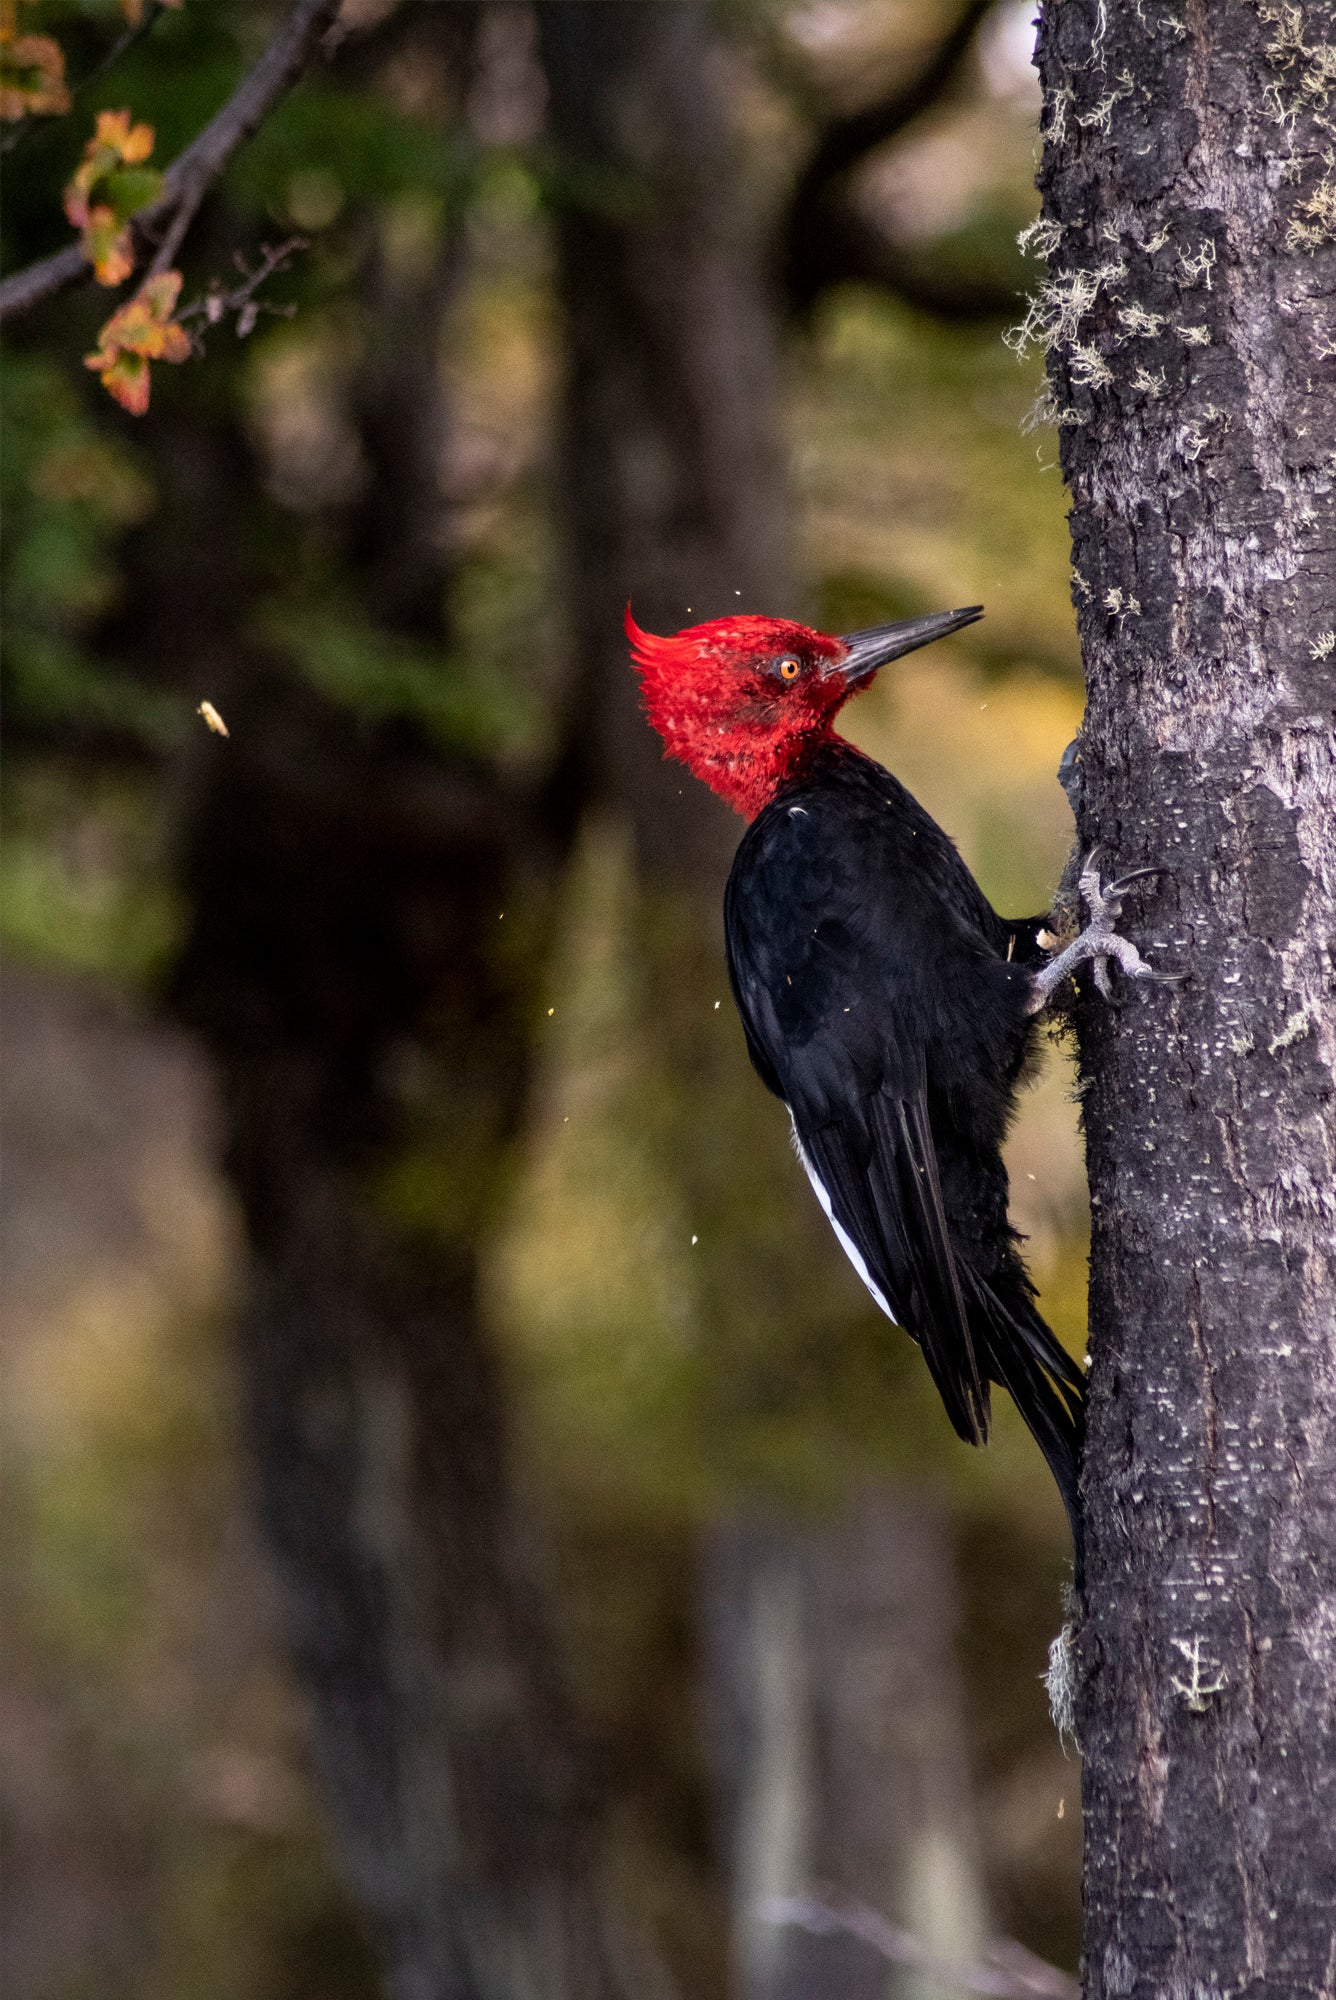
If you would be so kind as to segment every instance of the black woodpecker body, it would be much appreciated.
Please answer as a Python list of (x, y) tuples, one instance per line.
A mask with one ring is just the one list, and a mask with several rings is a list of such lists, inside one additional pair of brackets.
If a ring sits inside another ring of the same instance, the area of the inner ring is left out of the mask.
[(1091, 861), (1080, 881), (1093, 921), (1065, 951), (1050, 959), (1040, 941), (1044, 919), (1009, 922), (994, 911), (947, 836), (892, 775), (833, 732), (838, 709), (889, 660), (974, 621), (978, 607), (835, 638), (784, 620), (738, 616), (659, 638), (626, 621), (650, 719), (668, 748), (749, 820), (726, 887), (725, 924), (730, 979), (752, 1061), (765, 1084), (787, 1106), (801, 1163), (849, 1258), (878, 1305), (917, 1340), (956, 1432), (971, 1444), (987, 1438), (990, 1383), (1010, 1392), (1057, 1481), (1072, 1527), (1081, 1578), (1079, 1472), (1083, 1430), (1083, 1374), (1040, 1317), (1007, 1210), (1008, 1182), (1000, 1148), (1042, 1004), (1080, 962), (1091, 959), (1102, 991), (1110, 956), (1133, 978), (1157, 977), (1113, 927), (1123, 883), (1102, 891)]
[(1082, 1417), (1082, 1373), (1041, 1319), (1007, 1214), (1008, 1183), (1000, 1149), (1035, 1028), (1032, 969), (1017, 954), (1017, 929), (996, 915), (946, 835), (889, 772), (838, 739), (828, 739), (750, 824), (735, 858), (725, 897), (725, 930), (731, 983), (753, 1063), (765, 1083), (788, 1107), (801, 1164), (852, 1262), (879, 1306), (918, 1341), (954, 1429), (973, 1445), (987, 1438), (990, 1381), (1010, 1391), (1058, 1482), (1075, 1532)]

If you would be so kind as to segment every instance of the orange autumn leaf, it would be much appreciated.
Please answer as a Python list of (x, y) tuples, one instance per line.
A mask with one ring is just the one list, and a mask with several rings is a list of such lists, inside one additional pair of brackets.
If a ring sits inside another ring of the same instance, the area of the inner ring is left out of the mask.
[(81, 227), (86, 216), (92, 192), (98, 183), (120, 166), (137, 166), (147, 160), (153, 149), (155, 137), (153, 128), (144, 122), (134, 124), (129, 110), (98, 112), (94, 134), (86, 144), (81, 162), (64, 194), (65, 213), (74, 226)]
[(108, 354), (86, 357), (85, 366), (101, 367), (100, 381), (109, 394), (132, 415), (143, 416), (149, 407), (151, 386), (149, 364), (146, 359), (128, 351), (114, 351)]
[(64, 191), (64, 211), (71, 224), (80, 231), (84, 253), (92, 264), (97, 282), (110, 286), (121, 283), (134, 268), (134, 250), (129, 218), (157, 196), (163, 180), (159, 172), (144, 165), (154, 148), (154, 129), (145, 123), (134, 124), (129, 110), (101, 111), (78, 168)]
[(154, 128), (144, 122), (132, 123), (132, 115), (128, 109), (104, 111), (97, 114), (94, 137), (89, 147), (108, 147), (127, 165), (140, 164), (150, 156), (155, 142)]
[(85, 366), (98, 371), (103, 387), (132, 414), (144, 415), (150, 400), (150, 362), (158, 360), (179, 364), (192, 352), (188, 333), (172, 318), (182, 282), (181, 272), (169, 271), (147, 279), (139, 291), (113, 314), (100, 331), (97, 351), (85, 357)]
[(30, 114), (53, 115), (68, 111), (70, 96), (64, 80), (64, 56), (59, 44), (51, 37), (44, 35), (17, 35), (8, 19), (0, 31), (0, 118), (11, 122)]
[(132, 273), (135, 263), (132, 232), (128, 224), (120, 224), (112, 208), (100, 204), (90, 210), (82, 232), (85, 253), (93, 265), (95, 278), (103, 285), (116, 286)]

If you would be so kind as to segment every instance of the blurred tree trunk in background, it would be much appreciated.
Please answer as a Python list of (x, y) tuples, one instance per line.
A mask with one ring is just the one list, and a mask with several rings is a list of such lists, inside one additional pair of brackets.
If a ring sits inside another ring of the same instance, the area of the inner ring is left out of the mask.
[(235, 700), (234, 740), (248, 745), (198, 816), (191, 853), (200, 911), (178, 981), (178, 1007), (208, 1035), (222, 1071), (230, 1169), (249, 1229), (252, 1259), (240, 1330), (248, 1418), (263, 1477), (264, 1506), (339, 1832), (394, 1995), (613, 1995), (657, 1990), (616, 1935), (591, 1757), (568, 1707), (510, 1487), (503, 1391), (477, 1308), (477, 1236), (524, 1099), (526, 985), (494, 955), (498, 908), (523, 925), (525, 893), (503, 804), (406, 743), (371, 736), (283, 687)]
[[(565, 850), (560, 830), (488, 772), (422, 741), (413, 726), (362, 720), (256, 656), (239, 624), (245, 584), (217, 606), (207, 667), (233, 730), (228, 763), (193, 802), (186, 859), (194, 920), (173, 989), (176, 1011), (205, 1035), (221, 1072), (229, 1168), (249, 1231), (251, 1263), (239, 1334), (248, 1422), (261, 1473), (264, 1511), (341, 1844), (395, 2000), (592, 2000), (663, 1992), (661, 1971), (617, 1915), (606, 1837), (606, 1795), (567, 1696), (509, 1473), (504, 1391), (478, 1302), (478, 1243), (527, 1100), (533, 982), (549, 941), (551, 888)], [(407, 274), (372, 254), (365, 300), (379, 330), (352, 395), (362, 449), (375, 477), (350, 532), (374, 617), (391, 630), (443, 646), (448, 569), (440, 529), (444, 407), (439, 337), (457, 251), (447, 229), (435, 260)], [(171, 514), (175, 538), (227, 574), (219, 537), (242, 512), (221, 448)], [(474, 9), (432, 10), (463, 60)]]
[[(739, 2000), (878, 2000), (924, 1990), (943, 1996), (955, 1987), (887, 1964), (864, 1938), (836, 1929), (815, 1933), (796, 1920), (798, 1903), (832, 1901), (835, 1918), (850, 1902), (886, 1916), (941, 1962), (977, 1965), (990, 1937), (976, 1851), (955, 1640), (954, 1557), (945, 1522), (923, 1495), (873, 1490), (837, 1519), (797, 1525), (776, 1515), (739, 1518), (713, 1537), (707, 1576), (707, 1699), (730, 1839), (736, 1898), (736, 1992)], [(793, 1902), (787, 1922), (778, 1904)]]
[[(501, 1380), (478, 1314), (476, 1241), (525, 1100), (529, 952), (541, 949), (543, 917), (532, 907), (553, 861), (542, 832), (478, 777), (428, 754), (404, 730), (369, 730), (286, 680), (257, 675), (230, 695), (237, 759), (197, 805), (188, 862), (197, 912), (176, 984), (177, 1009), (204, 1032), (219, 1062), (229, 1127), (228, 1164), (247, 1222), (253, 1253), (240, 1335), (249, 1422), (263, 1477), (265, 1522), (278, 1562), (340, 1836), (395, 1995), (632, 1994), (658, 1990), (611, 1918), (599, 1790), (562, 1686), (510, 1488)], [(498, 953), (499, 910), (510, 917), (518, 960)]]
[(1039, 305), (1071, 494), (1075, 584), (1090, 698), (1072, 786), (1082, 847), (1101, 842), (1109, 870), (1161, 863), (1175, 872), (1130, 903), (1127, 928), (1187, 983), (1140, 993), (1120, 1012), (1087, 1001), (1080, 1016), (1092, 1201), (1091, 1418), (1085, 1471), (1088, 1586), (1077, 1634), (1079, 1734), (1085, 1757), (1087, 1990), (1091, 1996), (1330, 1992), (1336, 1927), (1336, 1329), (1333, 1320), (1332, 940), (1336, 930), (1332, 629), (1336, 622), (1331, 500), (1336, 428), (1331, 68), (1336, 8), (1225, 1), (1146, 9), (1130, 0), (1049, 0), (1039, 48), (1047, 111), (1042, 186), (1051, 275)]

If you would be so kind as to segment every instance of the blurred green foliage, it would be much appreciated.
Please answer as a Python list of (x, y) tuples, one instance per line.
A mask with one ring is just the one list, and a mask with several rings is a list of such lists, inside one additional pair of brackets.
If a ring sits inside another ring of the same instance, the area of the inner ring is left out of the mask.
[(353, 599), (342, 605), (330, 602), (331, 594), (322, 593), (319, 601), (276, 606), (258, 617), (256, 628), (276, 653), (289, 659), (321, 694), (372, 722), (402, 717), (417, 725), (427, 740), (503, 760), (533, 746), (540, 723), (535, 699), (497, 673), (484, 648), (463, 647), (450, 654), (398, 638), (375, 626)]
[(160, 802), (147, 795), (143, 786), (116, 774), (72, 774), (53, 761), (15, 767), (6, 779), (0, 847), (0, 937), (14, 954), (143, 988), (162, 972), (179, 938), (179, 899), (168, 872)]
[(5, 519), (3, 570), (5, 694), (11, 720), (46, 727), (66, 721), (120, 730), (163, 749), (181, 720), (179, 703), (94, 659), (88, 636), (117, 606), (122, 586), (117, 558), (126, 534), (152, 511), (156, 498), (150, 463), (143, 449), (100, 419), (66, 360), (40, 353), (7, 358), (0, 410), (0, 497)]

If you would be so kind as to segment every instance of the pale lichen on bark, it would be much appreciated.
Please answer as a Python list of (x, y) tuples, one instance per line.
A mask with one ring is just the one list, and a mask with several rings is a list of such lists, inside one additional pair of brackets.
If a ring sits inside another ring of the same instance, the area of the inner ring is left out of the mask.
[(1089, 692), (1073, 793), (1082, 845), (1102, 843), (1119, 869), (1156, 862), (1176, 871), (1144, 898), (1133, 934), (1148, 956), (1189, 976), (1105, 1016), (1085, 1006), (1081, 1039), (1093, 1210), (1087, 1599), (1076, 1633), (1087, 1810), (1087, 1990), (1091, 1995), (1329, 1994), (1336, 1990), (1336, 1151), (1332, 950), (1336, 931), (1336, 749), (1330, 633), (1336, 601), (1336, 253), (1325, 225), (1336, 152), (1336, 9), (1331, 0), (1047, 0), (1039, 45), (1046, 104), (1041, 247), (1051, 264), (1029, 331), (1044, 341), (1072, 506), (1074, 586)]

